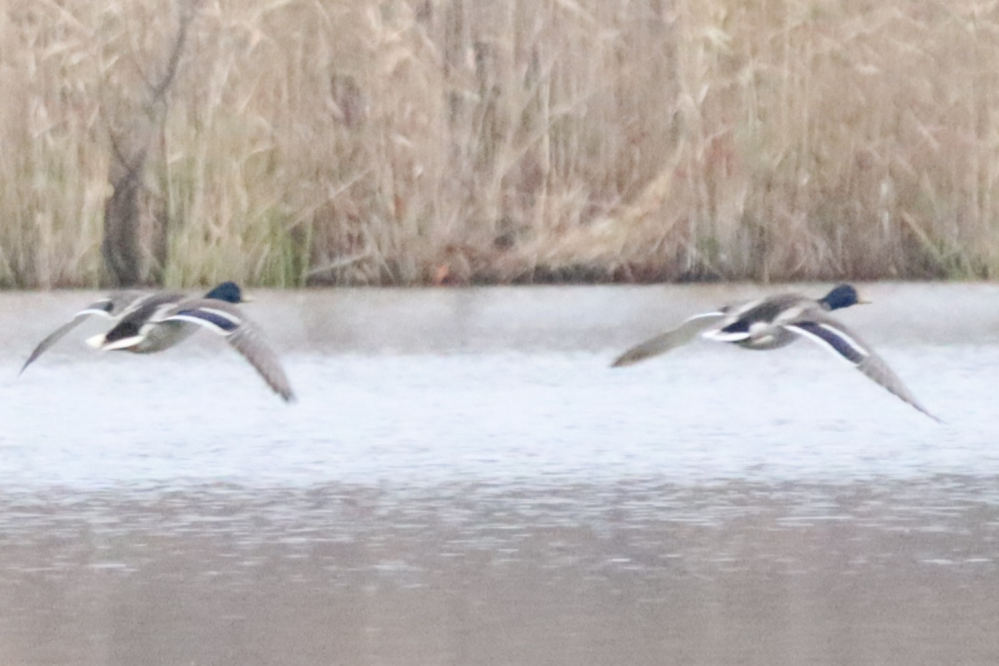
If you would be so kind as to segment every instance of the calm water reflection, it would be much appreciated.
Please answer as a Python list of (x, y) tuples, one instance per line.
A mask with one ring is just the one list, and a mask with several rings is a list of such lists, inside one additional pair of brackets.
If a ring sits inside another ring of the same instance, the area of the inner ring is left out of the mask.
[[(635, 664), (994, 663), (999, 656), (994, 628), (999, 609), (999, 450), (994, 437), (994, 369), (999, 361), (999, 290), (989, 286), (898, 286), (874, 287), (875, 306), (844, 313), (842, 318), (873, 343), (927, 406), (949, 422), (940, 427), (820, 351), (802, 344), (769, 355), (700, 344), (631, 370), (607, 369), (614, 353), (692, 312), (728, 299), (721, 288), (622, 288), (260, 294), (249, 310), (282, 351), (301, 402), (287, 407), (231, 352), (206, 335), (190, 348), (152, 357), (97, 356), (80, 345), (86, 331), (60, 344), (15, 382), (13, 377), (32, 345), (90, 295), (0, 296), (6, 366), (0, 443), (0, 662), (29, 664)], [(25, 325), (13, 319), (29, 299), (38, 317)]]

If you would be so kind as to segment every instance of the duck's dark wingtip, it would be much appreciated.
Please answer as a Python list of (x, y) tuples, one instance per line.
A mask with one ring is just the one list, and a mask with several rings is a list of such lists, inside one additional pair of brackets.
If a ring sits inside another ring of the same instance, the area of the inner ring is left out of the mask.
[(635, 357), (635, 355), (629, 353), (625, 353), (614, 360), (609, 367), (614, 368), (625, 367), (633, 365), (644, 357)]
[(948, 422), (941, 418), (927, 411), (923, 411), (924, 414), (940, 425), (948, 425)]
[(658, 343), (662, 336), (657, 336), (657, 338), (647, 341), (628, 350), (621, 354), (611, 363), (610, 367), (614, 368), (631, 366), (663, 353), (664, 350), (657, 347), (655, 343)]
[(19, 378), (32, 363), (36, 360), (39, 355), (38, 353), (33, 353), (26, 361), (22, 366), (18, 372), (17, 377)]

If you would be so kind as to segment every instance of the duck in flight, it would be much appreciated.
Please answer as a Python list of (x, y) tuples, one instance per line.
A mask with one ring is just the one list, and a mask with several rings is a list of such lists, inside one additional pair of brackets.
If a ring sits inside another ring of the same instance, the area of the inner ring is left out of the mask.
[[(89, 305), (74, 315), (71, 320), (51, 333), (38, 344), (21, 368), (19, 376), (47, 350), (67, 334), (92, 316), (97, 316), (110, 320), (113, 325), (127, 315), (144, 306), (154, 303), (158, 305), (180, 302), (188, 298), (186, 294), (179, 292), (150, 292), (138, 290), (126, 290), (115, 292)], [(207, 293), (205, 297), (235, 303), (244, 302), (241, 290), (234, 282), (223, 282)], [(177, 337), (173, 340), (174, 344), (184, 339), (180, 335), (182, 331), (175, 331)], [(184, 337), (194, 332), (197, 328), (189, 327)]]
[(687, 343), (699, 336), (706, 339), (735, 344), (750, 350), (769, 350), (785, 346), (801, 338), (812, 340), (854, 366), (870, 379), (934, 420), (940, 421), (922, 405), (884, 361), (854, 333), (830, 316), (831, 311), (865, 303), (852, 285), (844, 284), (836, 287), (817, 301), (795, 293), (778, 294), (742, 304), (726, 306), (718, 310), (693, 316), (675, 328), (629, 349), (613, 362), (612, 367), (622, 367), (662, 354)]
[(111, 318), (113, 325), (107, 332), (88, 339), (88, 344), (101, 350), (123, 350), (135, 353), (153, 353), (175, 346), (203, 326), (225, 337), (232, 347), (250, 362), (271, 388), (287, 402), (295, 399), (290, 384), (276, 355), (266, 344), (257, 329), (242, 314), (235, 305), (246, 301), (239, 286), (232, 282), (223, 282), (200, 298), (191, 298), (182, 293), (129, 291), (117, 292), (86, 307), (65, 324), (41, 341), (22, 367), (21, 373), (44, 352), (70, 331), (92, 315)]

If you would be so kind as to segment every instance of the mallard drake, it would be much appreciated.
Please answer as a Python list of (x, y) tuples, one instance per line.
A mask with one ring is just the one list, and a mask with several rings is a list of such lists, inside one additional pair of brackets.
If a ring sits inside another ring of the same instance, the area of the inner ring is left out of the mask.
[(836, 287), (818, 301), (793, 293), (779, 294), (741, 304), (726, 306), (718, 310), (693, 316), (675, 328), (629, 349), (613, 362), (612, 367), (626, 366), (669, 351), (691, 341), (699, 335), (706, 339), (736, 344), (747, 349), (766, 350), (782, 347), (801, 338), (812, 340), (851, 364), (868, 377), (919, 411), (939, 422), (939, 419), (922, 406), (885, 362), (859, 337), (829, 315), (831, 311), (865, 303), (852, 285), (844, 284)]
[[(115, 292), (89, 305), (74, 315), (71, 320), (54, 331), (41, 341), (32, 352), (21, 368), (19, 375), (23, 373), (38, 357), (73, 329), (93, 315), (109, 319), (114, 323), (136, 310), (152, 303), (163, 304), (180, 302), (188, 298), (186, 294), (179, 292), (152, 292), (137, 290), (124, 290)], [(234, 303), (244, 302), (241, 290), (234, 282), (223, 282), (207, 293), (205, 297)], [(184, 337), (194, 332), (197, 328), (187, 327)], [(179, 342), (182, 336), (175, 341)]]
[(92, 337), (86, 341), (95, 348), (108, 351), (121, 350), (137, 353), (153, 353), (173, 346), (185, 339), (197, 328), (193, 325), (205, 327), (222, 336), (254, 367), (270, 387), (286, 401), (291, 401), (295, 397), (277, 355), (266, 345), (257, 329), (234, 305), (243, 301), (239, 287), (232, 283), (224, 283), (202, 298), (151, 297), (131, 307), (107, 333)]

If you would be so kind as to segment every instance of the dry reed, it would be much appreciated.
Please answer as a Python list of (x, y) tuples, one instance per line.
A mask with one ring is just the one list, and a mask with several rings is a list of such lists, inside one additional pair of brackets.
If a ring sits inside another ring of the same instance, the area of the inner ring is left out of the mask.
[[(172, 285), (214, 282), (224, 277), (276, 287), (314, 283), (393, 284), (590, 280), (994, 278), (999, 270), (999, 7), (973, 0), (878, 3), (856, 0), (730, 2), (720, 0), (201, 0), (154, 140), (143, 188), (146, 225), (167, 224), (165, 252), (144, 248), (157, 279)], [(165, 63), (181, 9), (173, 0), (7, 2), (0, 34), (0, 286), (94, 286), (102, 280), (102, 221), (116, 134), (141, 120), (143, 99)]]

